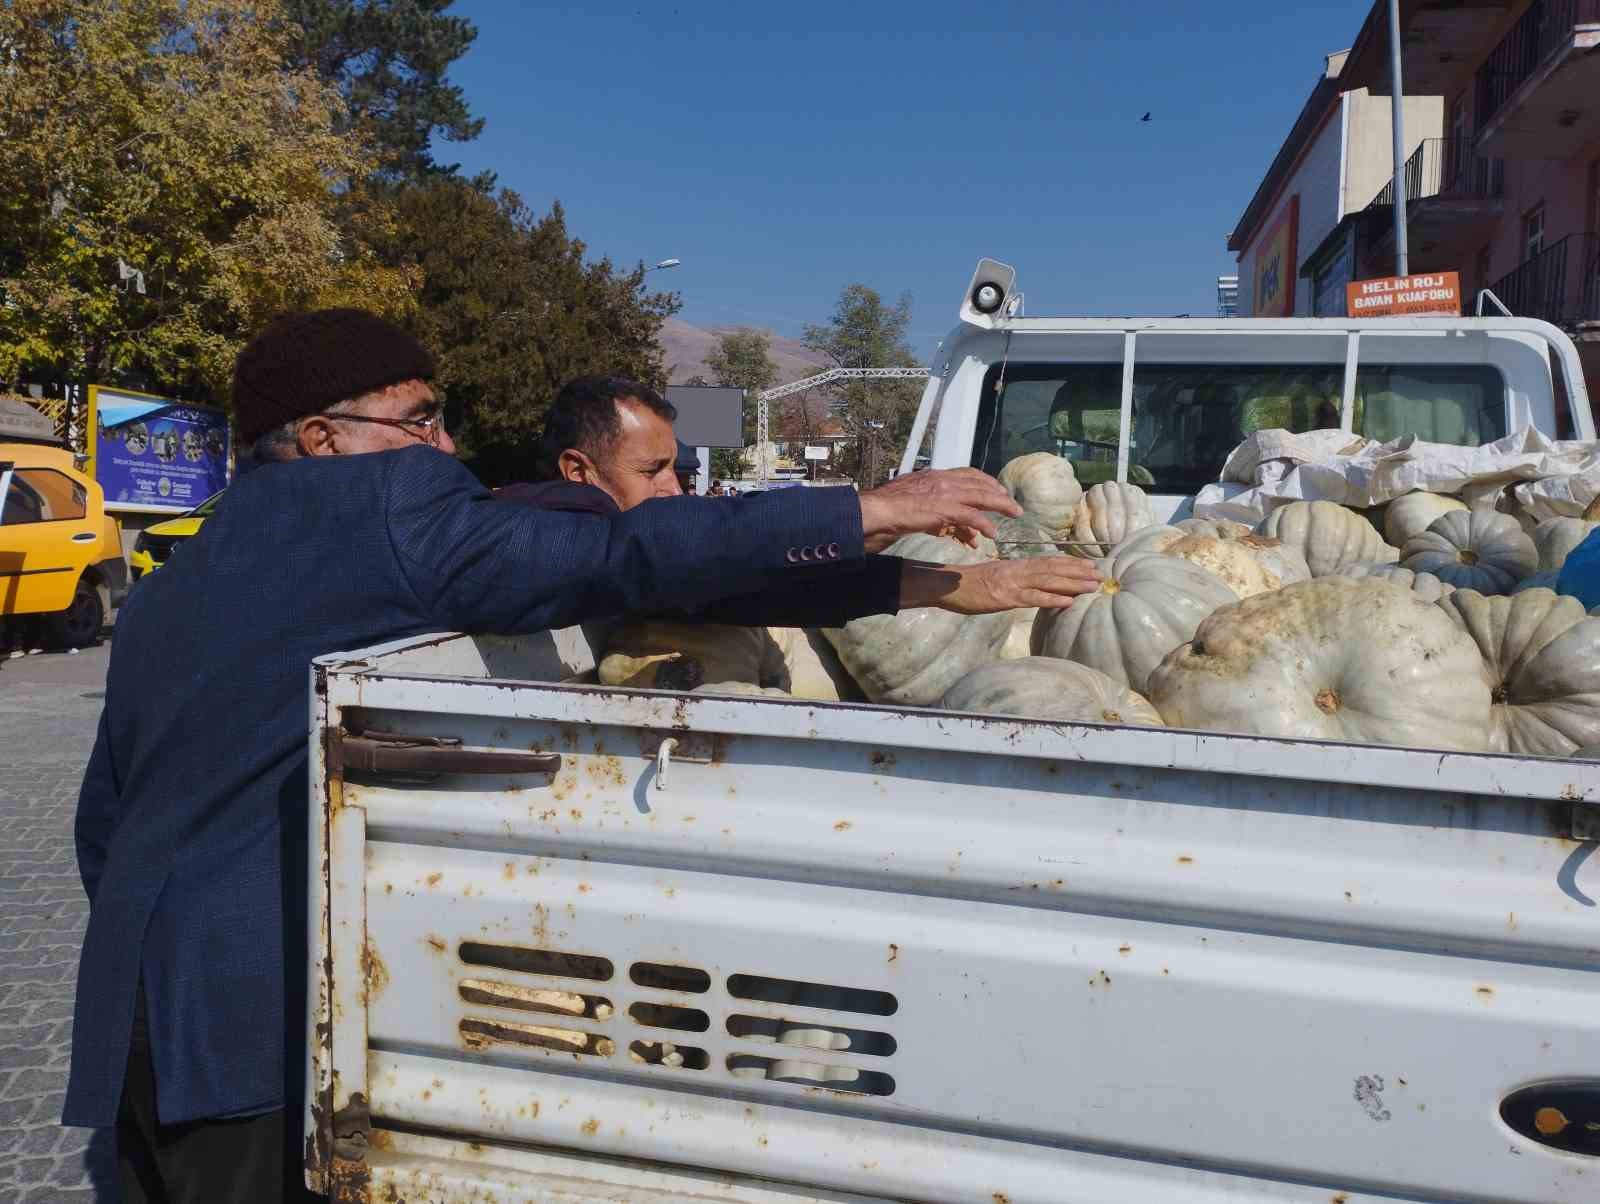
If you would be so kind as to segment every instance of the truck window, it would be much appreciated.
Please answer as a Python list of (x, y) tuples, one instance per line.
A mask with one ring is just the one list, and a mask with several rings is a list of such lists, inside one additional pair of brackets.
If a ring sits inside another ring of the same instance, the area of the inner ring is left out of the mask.
[[(1010, 460), (1029, 453), (1050, 452), (1072, 461), (1079, 480), (1087, 485), (1115, 479), (1120, 427), (1121, 364), (1011, 364), (1006, 367), (1003, 386), (998, 397), (1000, 366), (991, 367), (985, 381), (972, 463), (993, 475)], [(1139, 481), (1142, 474), (1132, 474), (1129, 479)]]
[[(1135, 364), (1130, 436), (1128, 480), (1160, 494), (1188, 495), (1217, 479), (1228, 454), (1252, 432), (1276, 427), (1298, 432), (1340, 427), (1343, 363), (1297, 365)], [(1114, 478), (1117, 458), (1121, 364), (1011, 364), (998, 395), (999, 367), (991, 368), (980, 407), (972, 464), (994, 474), (1014, 456), (1048, 450), (1071, 460), (1085, 485)], [(1428, 441), (1474, 446), (1506, 434), (1505, 386), (1499, 371), (1491, 365), (1362, 365), (1358, 367), (1353, 418), (1354, 432), (1383, 442), (1410, 433)]]
[(13, 472), (0, 517), (0, 526), (53, 521), (81, 520), (87, 515), (86, 492), (83, 487), (64, 474), (50, 469), (18, 469)]

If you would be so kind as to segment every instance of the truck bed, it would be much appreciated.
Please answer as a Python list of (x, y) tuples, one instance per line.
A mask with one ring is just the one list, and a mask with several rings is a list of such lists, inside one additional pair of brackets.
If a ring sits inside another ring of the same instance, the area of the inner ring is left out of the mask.
[[(1553, 1135), (1526, 1122), (1543, 1105), (1600, 1097), (1600, 869), (1593, 862), (1600, 770), (1595, 763), (1020, 720), (872, 706), (608, 689), (572, 681), (594, 664), (577, 630), (510, 641), (441, 636), (321, 659), (313, 669), (312, 984), (308, 1180), (343, 1199), (1120, 1201), (1373, 1199), (1587, 1201), (1600, 1197), (1597, 1113)], [(559, 754), (559, 767), (530, 770), (489, 757), (468, 772), (358, 768), (375, 732), (460, 740), (460, 751)]]

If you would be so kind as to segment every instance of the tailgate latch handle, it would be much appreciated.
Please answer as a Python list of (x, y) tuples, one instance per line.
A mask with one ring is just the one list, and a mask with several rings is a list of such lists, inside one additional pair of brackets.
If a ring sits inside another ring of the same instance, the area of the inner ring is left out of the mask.
[(678, 746), (677, 738), (669, 737), (661, 741), (657, 753), (656, 773), (654, 779), (654, 787), (659, 790), (665, 788), (667, 771), (672, 753)]
[(497, 774), (552, 773), (560, 770), (563, 757), (558, 753), (463, 749), (459, 738), (414, 735), (380, 730), (368, 730), (358, 733), (341, 733), (337, 743), (339, 759), (344, 770), (381, 773), (442, 774)]

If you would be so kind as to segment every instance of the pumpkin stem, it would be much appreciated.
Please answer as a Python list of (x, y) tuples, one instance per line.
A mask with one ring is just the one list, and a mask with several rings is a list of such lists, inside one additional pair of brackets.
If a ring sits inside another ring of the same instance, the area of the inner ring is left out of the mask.
[(1586, 507), (1582, 513), (1581, 518), (1586, 521), (1600, 521), (1600, 494), (1597, 494)]
[(1337, 691), (1331, 688), (1325, 688), (1316, 694), (1314, 701), (1316, 706), (1325, 713), (1332, 714), (1339, 710), (1342, 702)]
[(1103, 582), (1101, 588), (1101, 592), (1109, 595), (1113, 595), (1119, 593), (1121, 588), (1119, 581), (1114, 578), (1106, 578)]
[(1478, 557), (1477, 553), (1469, 549), (1462, 549), (1458, 555), (1459, 562), (1468, 565), (1475, 565), (1478, 561)]

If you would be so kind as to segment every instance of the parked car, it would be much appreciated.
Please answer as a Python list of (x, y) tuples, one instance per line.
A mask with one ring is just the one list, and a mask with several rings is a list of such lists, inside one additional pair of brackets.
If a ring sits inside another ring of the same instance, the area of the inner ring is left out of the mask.
[(134, 581), (162, 566), (178, 544), (197, 533), (205, 520), (212, 512), (221, 495), (221, 490), (181, 516), (154, 524), (139, 533), (129, 562)]
[(0, 621), (39, 615), (50, 640), (75, 649), (96, 643), (110, 610), (121, 602), (127, 591), (128, 577), (118, 526), (105, 510), (103, 489), (81, 470), (81, 459), (66, 449), (37, 435), (20, 403), (12, 402), (0, 418), (0, 523)]

